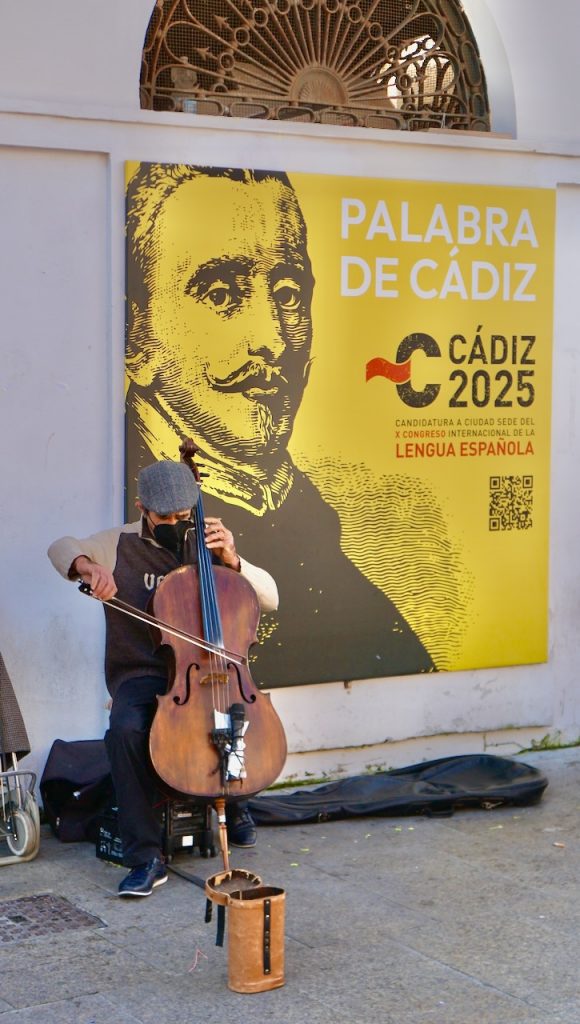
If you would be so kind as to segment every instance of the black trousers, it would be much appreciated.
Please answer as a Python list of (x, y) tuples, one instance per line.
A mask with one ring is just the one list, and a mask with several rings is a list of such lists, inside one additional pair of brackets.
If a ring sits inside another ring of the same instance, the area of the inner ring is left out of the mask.
[[(111, 707), (109, 728), (105, 735), (105, 740), (117, 802), (119, 829), (123, 847), (124, 862), (129, 868), (162, 855), (163, 813), (166, 797), (159, 791), (149, 754), (149, 733), (157, 705), (156, 696), (166, 692), (167, 680), (157, 677), (137, 677), (126, 681), (117, 690)], [(247, 806), (247, 801), (236, 801), (239, 810)]]
[(124, 681), (116, 693), (111, 707), (109, 727), (105, 739), (117, 801), (120, 833), (123, 845), (124, 861), (129, 868), (162, 855), (162, 812), (164, 797), (158, 790), (149, 755), (149, 733), (157, 705), (156, 696), (166, 692), (167, 680), (156, 677), (139, 677)]

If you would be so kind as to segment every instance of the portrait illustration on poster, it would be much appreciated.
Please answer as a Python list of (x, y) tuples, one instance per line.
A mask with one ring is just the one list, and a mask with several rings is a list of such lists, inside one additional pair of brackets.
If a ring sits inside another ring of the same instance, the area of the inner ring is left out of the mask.
[(441, 670), (544, 660), (546, 640), (547, 562), (553, 195), (546, 190), (450, 185), (167, 164), (127, 164), (127, 504), (132, 509), (138, 469), (157, 458), (177, 458), (181, 438), (191, 435), (199, 446), (207, 513), (220, 516), (235, 533), (241, 554), (272, 572), (280, 591), (280, 610), (263, 618), (251, 668), (257, 682), (272, 686), (383, 677)]

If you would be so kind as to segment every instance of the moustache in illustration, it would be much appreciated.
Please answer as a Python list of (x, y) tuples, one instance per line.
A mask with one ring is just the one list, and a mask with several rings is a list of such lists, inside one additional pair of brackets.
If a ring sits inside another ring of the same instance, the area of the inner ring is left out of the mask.
[[(266, 391), (278, 388), (282, 385), (289, 386), (290, 381), (279, 366), (273, 366), (252, 361), (248, 362), (225, 377), (221, 378), (208, 374), (209, 383), (214, 389), (226, 393), (240, 393), (253, 388)], [(302, 375), (303, 385), (307, 383), (313, 359), (309, 358), (303, 368)]]
[(240, 368), (233, 371), (224, 378), (219, 378), (208, 375), (209, 382), (216, 390), (228, 393), (243, 392), (254, 388), (266, 391), (279, 388), (282, 384), (288, 386), (289, 382), (279, 367), (249, 361)]

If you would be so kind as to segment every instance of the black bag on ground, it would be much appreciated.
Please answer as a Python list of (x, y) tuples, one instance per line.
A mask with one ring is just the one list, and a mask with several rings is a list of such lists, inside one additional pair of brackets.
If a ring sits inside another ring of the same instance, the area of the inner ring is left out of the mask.
[(95, 841), (98, 833), (98, 819), (105, 809), (114, 803), (114, 792), (104, 740), (84, 740), (67, 742), (57, 738), (52, 745), (39, 785), (44, 814), (55, 835), (63, 842)]
[(459, 808), (491, 808), (505, 804), (520, 805), (538, 802), (549, 781), (538, 769), (517, 760), (482, 754), (443, 758), (386, 772), (357, 776), (287, 794), (280, 793), (256, 797), (249, 802), (249, 809), (257, 824), (268, 825), (319, 822), (362, 816), (419, 814), (436, 815), (449, 815)]

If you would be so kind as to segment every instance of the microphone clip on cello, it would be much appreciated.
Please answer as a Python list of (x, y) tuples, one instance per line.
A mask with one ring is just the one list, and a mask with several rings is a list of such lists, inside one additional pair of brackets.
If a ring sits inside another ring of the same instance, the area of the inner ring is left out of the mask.
[(224, 786), (229, 782), (246, 778), (246, 773), (244, 757), (245, 745), (244, 739), (249, 723), (246, 719), (244, 705), (239, 702), (231, 705), (227, 713), (215, 711), (215, 726), (212, 732), (212, 741), (220, 752), (220, 767), (222, 779)]

